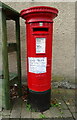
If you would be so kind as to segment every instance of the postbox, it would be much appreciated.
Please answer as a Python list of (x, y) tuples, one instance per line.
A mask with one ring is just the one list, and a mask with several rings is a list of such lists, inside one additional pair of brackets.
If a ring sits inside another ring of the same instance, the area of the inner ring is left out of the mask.
[(20, 14), (22, 18), (26, 20), (26, 34), (27, 52), (27, 74), (28, 92), (28, 102), (31, 106), (33, 108), (37, 111), (43, 111), (49, 108), (50, 107), (51, 97), (51, 89), (52, 67), (52, 43), (53, 25), (53, 19), (57, 16), (58, 12), (59, 11), (55, 8), (50, 7), (46, 6), (35, 6), (37, 7), (32, 7), (22, 10)]

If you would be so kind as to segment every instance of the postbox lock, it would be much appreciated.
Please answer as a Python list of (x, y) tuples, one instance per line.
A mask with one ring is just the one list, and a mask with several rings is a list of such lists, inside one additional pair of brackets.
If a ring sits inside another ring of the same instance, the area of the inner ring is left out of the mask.
[(39, 22), (39, 26), (43, 26), (43, 22)]

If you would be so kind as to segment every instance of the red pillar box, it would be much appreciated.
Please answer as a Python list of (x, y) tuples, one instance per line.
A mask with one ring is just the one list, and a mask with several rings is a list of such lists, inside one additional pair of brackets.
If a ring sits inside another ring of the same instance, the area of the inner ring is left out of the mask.
[(31, 107), (38, 111), (43, 111), (49, 108), (50, 107), (51, 93), (51, 88), (52, 68), (51, 70), (52, 64), (52, 43), (53, 25), (53, 19), (57, 16), (58, 12), (58, 10), (54, 8), (45, 6), (39, 6), (35, 7), (32, 7), (25, 9), (21, 11), (21, 17), (26, 20), (26, 30), (27, 48), (27, 69), (28, 87), (28, 101), (31, 105)]

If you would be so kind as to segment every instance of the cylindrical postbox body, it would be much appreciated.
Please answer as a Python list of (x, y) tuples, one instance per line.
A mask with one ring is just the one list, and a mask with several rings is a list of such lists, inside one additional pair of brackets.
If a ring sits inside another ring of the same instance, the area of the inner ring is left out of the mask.
[(28, 93), (29, 93), (28, 97), (28, 101), (31, 105), (34, 108), (38, 111), (43, 111), (49, 108), (50, 107), (51, 91), (51, 80), (52, 76), (51, 72), (52, 64), (52, 43), (53, 25), (53, 19), (57, 16), (58, 10), (54, 8), (45, 6), (39, 6), (35, 7), (32, 7), (21, 11), (21, 17), (25, 19), (26, 21), (26, 30), (27, 48), (27, 68), (28, 86)]

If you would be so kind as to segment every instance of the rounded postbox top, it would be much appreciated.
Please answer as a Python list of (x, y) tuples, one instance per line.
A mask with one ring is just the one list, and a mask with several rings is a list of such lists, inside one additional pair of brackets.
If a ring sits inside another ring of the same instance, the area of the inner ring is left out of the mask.
[(52, 22), (55, 17), (57, 16), (58, 12), (59, 11), (55, 8), (46, 6), (35, 6), (37, 7), (32, 7), (25, 9), (20, 12), (20, 16), (24, 19), (27, 20), (25, 21), (29, 23), (32, 22)]

